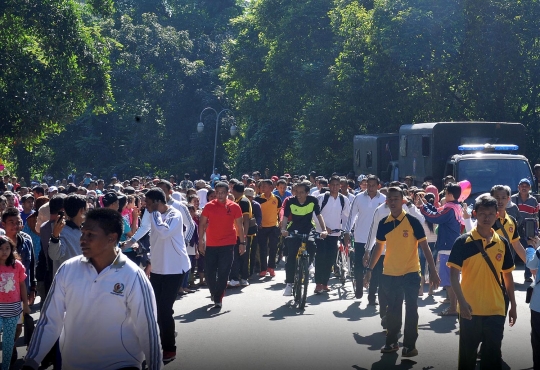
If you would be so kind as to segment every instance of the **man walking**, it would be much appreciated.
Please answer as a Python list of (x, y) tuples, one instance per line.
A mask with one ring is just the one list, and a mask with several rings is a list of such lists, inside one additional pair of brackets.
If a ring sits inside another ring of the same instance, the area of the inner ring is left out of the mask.
[[(262, 213), (262, 223), (257, 233), (257, 238), (259, 246), (260, 264), (260, 272), (259, 276), (264, 277), (268, 273), (271, 277), (275, 277), (276, 256), (279, 232), (279, 215), (282, 204), (281, 198), (272, 193), (273, 187), (272, 179), (264, 179), (261, 185), (262, 194), (254, 199), (260, 204)], [(255, 253), (252, 248), (252, 259), (254, 262)]]
[[(516, 304), (514, 294), (514, 284), (512, 274), (514, 266), (509, 243), (505, 238), (501, 238), (492, 228), (498, 217), (497, 200), (490, 196), (485, 196), (477, 200), (474, 206), (473, 216), (477, 219), (477, 225), (471, 232), (460, 236), (454, 243), (448, 262), (452, 286), (458, 300), (460, 309), (460, 326), (458, 370), (472, 370), (476, 368), (477, 353), (478, 345), (482, 341), (481, 362), (481, 369), (502, 369), (501, 346), (506, 312), (504, 292), (505, 289), (510, 302), (509, 321), (510, 326), (514, 325), (517, 318)], [(504, 287), (500, 282), (501, 273), (504, 280)], [(460, 270), (462, 277), (460, 284)]]
[(217, 198), (207, 203), (201, 215), (199, 223), (199, 250), (201, 254), (205, 256), (205, 271), (207, 282), (214, 305), (213, 308), (220, 309), (227, 285), (227, 281), (230, 273), (233, 260), (234, 250), (237, 240), (237, 229), (238, 231), (238, 246), (240, 255), (245, 254), (246, 242), (243, 224), (242, 211), (239, 205), (228, 199), (229, 188), (226, 182), (218, 182), (214, 187)]
[(154, 290), (157, 306), (157, 316), (163, 353), (163, 362), (168, 363), (176, 358), (175, 329), (173, 305), (182, 282), (184, 273), (188, 272), (191, 266), (187, 251), (184, 237), (182, 216), (178, 210), (171, 206), (167, 205), (165, 194), (162, 189), (156, 187), (149, 190), (145, 195), (146, 209), (151, 215), (150, 241), (151, 249), (151, 261), (147, 267), (147, 272), (151, 270), (150, 281)]
[(356, 281), (356, 290), (355, 294), (356, 298), (362, 298), (363, 294), (363, 284), (362, 284), (364, 268), (362, 262), (370, 228), (373, 218), (374, 213), (377, 207), (385, 202), (386, 196), (379, 192), (379, 180), (377, 176), (371, 175), (367, 177), (366, 190), (359, 193), (354, 199), (351, 208), (348, 220), (345, 227), (344, 243), (348, 247), (350, 240), (350, 232), (354, 227), (354, 247), (355, 251), (354, 256), (354, 273)]
[(382, 354), (399, 351), (398, 337), (402, 324), (402, 308), (404, 298), (406, 306), (402, 356), (407, 357), (417, 356), (416, 342), (418, 335), (418, 291), (420, 284), (420, 266), (418, 248), (419, 246), (425, 255), (430, 269), (430, 283), (437, 289), (440, 280), (436, 271), (432, 255), (421, 223), (402, 209), (403, 199), (403, 191), (397, 187), (389, 187), (386, 202), (390, 210), (390, 214), (379, 222), (376, 238), (377, 242), (370, 259), (364, 279), (365, 287), (369, 286), (371, 272), (376, 265), (386, 243), (386, 253), (381, 280), (381, 286), (387, 299), (386, 323), (387, 327), (386, 344), (381, 350)]

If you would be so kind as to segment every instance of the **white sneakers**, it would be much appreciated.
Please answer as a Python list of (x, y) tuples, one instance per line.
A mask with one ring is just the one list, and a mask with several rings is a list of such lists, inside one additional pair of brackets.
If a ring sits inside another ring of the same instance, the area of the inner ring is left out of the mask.
[(315, 269), (313, 265), (314, 264), (310, 264), (308, 271), (311, 278), (313, 277), (315, 273)]
[(284, 291), (283, 295), (286, 296), (292, 296), (292, 284), (288, 283), (285, 288)]
[(248, 286), (250, 285), (248, 281), (245, 279), (241, 279), (240, 281), (240, 285), (243, 286)]
[(236, 287), (240, 286), (240, 282), (236, 280), (229, 280), (231, 281), (227, 284), (231, 287)]

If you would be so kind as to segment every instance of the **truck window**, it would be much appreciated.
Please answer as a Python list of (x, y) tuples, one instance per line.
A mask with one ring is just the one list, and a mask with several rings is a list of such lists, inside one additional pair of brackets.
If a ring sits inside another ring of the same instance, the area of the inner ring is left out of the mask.
[(430, 145), (431, 141), (429, 140), (432, 139), (428, 136), (422, 136), (422, 156), (425, 157), (429, 157), (431, 153), (430, 149)]
[(520, 179), (525, 178), (532, 178), (531, 170), (527, 162), (523, 160), (513, 159), (485, 159), (472, 159), (462, 160), (457, 163), (456, 176), (457, 181), (466, 180), (470, 180), (472, 187), (472, 193), (476, 194), (481, 193), (489, 192), (494, 185), (509, 185), (513, 192), (517, 192), (517, 186)]
[(372, 168), (373, 164), (372, 151), (368, 151), (366, 154), (366, 164), (365, 162), (366, 168)]
[(403, 157), (407, 156), (407, 136), (405, 135), (401, 135), (400, 140), (400, 155)]

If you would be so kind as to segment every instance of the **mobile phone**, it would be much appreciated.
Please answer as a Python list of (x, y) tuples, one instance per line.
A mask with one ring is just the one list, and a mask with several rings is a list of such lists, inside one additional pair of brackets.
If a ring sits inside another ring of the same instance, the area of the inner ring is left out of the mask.
[(58, 214), (58, 218), (63, 218), (65, 214), (64, 211), (59, 211)]
[(526, 238), (534, 238), (536, 235), (536, 219), (532, 218), (526, 218), (524, 222), (525, 222), (525, 230)]

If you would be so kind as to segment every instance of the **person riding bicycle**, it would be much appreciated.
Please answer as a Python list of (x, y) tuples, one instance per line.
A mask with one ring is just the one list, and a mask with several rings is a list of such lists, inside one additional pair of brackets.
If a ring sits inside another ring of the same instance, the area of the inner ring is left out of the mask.
[[(313, 227), (312, 218), (314, 212), (323, 231), (319, 236), (324, 239), (327, 235), (325, 222), (320, 212), (319, 203), (315, 197), (308, 195), (310, 190), (310, 182), (302, 182), (294, 185), (296, 189), (296, 195), (289, 198), (285, 205), (284, 214), (281, 223), (281, 232), (284, 237), (289, 236), (289, 231), (295, 231), (299, 234), (309, 234)], [(288, 296), (292, 295), (292, 284), (294, 280), (294, 273), (297, 253), (301, 243), (301, 240), (297, 238), (286, 238), (285, 241), (287, 247), (288, 255), (286, 266), (286, 287), (283, 295)], [(313, 257), (315, 250), (315, 245), (311, 239), (307, 245), (308, 253)], [(289, 216), (292, 216), (292, 221), (287, 225)]]
[[(340, 178), (337, 176), (332, 176), (329, 182), (329, 192), (317, 196), (320, 209), (326, 222), (326, 231), (332, 234), (317, 244), (317, 258), (315, 262), (315, 281), (316, 285), (315, 292), (317, 294), (330, 291), (328, 284), (330, 277), (332, 267), (336, 260), (338, 249), (338, 240), (340, 235), (340, 231), (331, 233), (332, 230), (341, 230), (343, 226), (348, 220), (350, 207), (350, 203), (348, 198), (339, 193), (340, 187)], [(317, 232), (324, 230), (317, 225)]]

